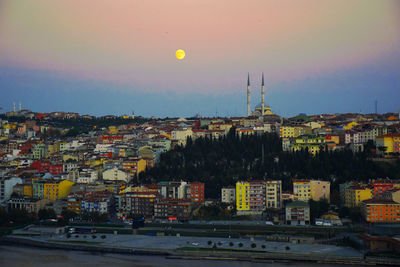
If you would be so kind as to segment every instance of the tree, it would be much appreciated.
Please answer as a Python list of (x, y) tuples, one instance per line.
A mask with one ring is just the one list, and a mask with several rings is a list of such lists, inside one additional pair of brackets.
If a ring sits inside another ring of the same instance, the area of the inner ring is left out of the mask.
[(55, 209), (51, 209), (43, 208), (45, 209), (40, 209), (38, 213), (38, 216), (40, 220), (53, 219), (57, 218), (56, 217), (56, 214), (54, 210)]
[(329, 211), (329, 204), (327, 200), (325, 199), (324, 199), (317, 201), (311, 199), (309, 200), (310, 210), (310, 220), (311, 222), (315, 221), (315, 219), (320, 217), (323, 214)]
[(71, 221), (70, 220), (75, 218), (79, 215), (73, 211), (67, 209), (63, 209), (61, 213), (62, 219), (65, 222), (63, 223), (67, 223)]

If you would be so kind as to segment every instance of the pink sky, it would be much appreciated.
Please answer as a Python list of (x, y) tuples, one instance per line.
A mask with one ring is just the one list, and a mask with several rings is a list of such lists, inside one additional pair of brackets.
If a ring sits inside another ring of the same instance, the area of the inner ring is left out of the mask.
[[(230, 92), (241, 90), (248, 71), (257, 75), (264, 71), (267, 83), (274, 84), (295, 79), (304, 79), (343, 69), (361, 66), (394, 55), (400, 44), (399, 17), (400, 3), (395, 0), (284, 0), (278, 1), (256, 0), (217, 0), (146, 0), (142, 1), (128, 0), (4, 0), (0, 5), (0, 65), (52, 71), (80, 79), (112, 81), (125, 85), (127, 91), (180, 92), (203, 91), (207, 93)], [(185, 49), (187, 57), (181, 62), (174, 57), (176, 49)]]

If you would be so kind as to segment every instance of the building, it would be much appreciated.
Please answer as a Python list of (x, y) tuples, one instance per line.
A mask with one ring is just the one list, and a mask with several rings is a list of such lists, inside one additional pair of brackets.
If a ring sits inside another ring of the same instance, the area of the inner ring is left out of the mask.
[(185, 220), (189, 220), (190, 219), (191, 209), (191, 200), (187, 199), (164, 199), (160, 200), (154, 204), (154, 216), (155, 218), (164, 219)]
[(131, 178), (128, 172), (122, 171), (124, 170), (119, 170), (118, 168), (114, 167), (114, 168), (107, 170), (103, 172), (103, 180), (106, 181), (121, 181), (127, 183), (129, 182)]
[(324, 149), (325, 141), (325, 137), (314, 134), (305, 134), (307, 135), (302, 135), (298, 136), (290, 146), (291, 151), (295, 152), (298, 151), (302, 150), (306, 150), (310, 153), (315, 156), (318, 152)]
[(395, 202), (392, 200), (369, 199), (362, 201), (362, 213), (364, 218), (366, 222), (373, 223), (400, 223), (400, 203)]
[(49, 200), (45, 199), (41, 199), (21, 198), (12, 198), (8, 200), (8, 208), (9, 210), (16, 209), (25, 210), (29, 213), (31, 213), (38, 214), (39, 210), (43, 209), (49, 202)]
[(385, 200), (391, 200), (397, 203), (400, 203), (400, 189), (391, 189), (393, 190), (388, 190), (384, 192), (379, 196), (377, 198)]
[(329, 203), (330, 199), (330, 182), (318, 180), (295, 180), (293, 183), (293, 189), (294, 199), (300, 201), (306, 201), (306, 202), (311, 199), (315, 201), (320, 201), (318, 200), (326, 199)]
[(0, 203), (8, 201), (10, 199), (11, 195), (13, 192), (13, 187), (18, 184), (22, 184), (23, 182), (21, 178), (17, 177), (3, 177), (1, 178), (0, 179)]
[(282, 206), (282, 183), (280, 180), (272, 181), (274, 180), (270, 180), (266, 181), (266, 207), (269, 208), (280, 209)]
[(189, 185), (189, 199), (197, 203), (203, 203), (205, 199), (204, 196), (204, 183), (196, 182), (191, 182)]
[(372, 188), (372, 193), (374, 197), (378, 196), (379, 195), (386, 191), (394, 189), (393, 188), (393, 184), (390, 180), (384, 179), (379, 179), (377, 180), (373, 180), (370, 184), (370, 185)]
[(164, 181), (158, 183), (159, 188), (159, 192), (163, 198), (178, 199), (183, 199), (187, 198), (187, 182), (181, 181), (170, 181), (166, 182)]
[(221, 202), (224, 203), (231, 204), (235, 203), (236, 197), (236, 189), (233, 187), (223, 187), (221, 190)]
[(32, 157), (35, 159), (41, 159), (46, 157), (47, 155), (48, 157), (48, 146), (46, 144), (42, 143), (35, 144), (32, 150)]
[(131, 215), (136, 216), (153, 217), (154, 213), (154, 205), (156, 201), (159, 197), (159, 192), (155, 189), (147, 189), (146, 190), (129, 192), (121, 195), (120, 198), (120, 204), (118, 208), (118, 213), (119, 217)]
[(237, 213), (242, 215), (247, 214), (260, 214), (268, 208), (281, 208), (281, 181), (248, 180), (250, 181), (240, 181), (236, 183), (236, 205)]
[(89, 214), (95, 212), (97, 212), (101, 214), (107, 214), (110, 212), (111, 198), (111, 193), (107, 191), (103, 191), (99, 192), (93, 192), (90, 194), (84, 197), (81, 202), (81, 214), (85, 213)]
[(71, 190), (71, 188), (74, 183), (68, 180), (63, 180), (59, 181), (57, 180), (53, 180), (51, 181), (46, 181), (43, 185), (43, 198), (45, 198), (51, 200), (56, 200), (67, 197)]
[(400, 133), (391, 133), (382, 135), (376, 137), (376, 141), (377, 153), (383, 154), (387, 154), (400, 153)]
[(357, 186), (351, 186), (350, 188), (346, 188), (345, 191), (345, 206), (351, 208), (357, 207), (361, 205), (362, 201), (364, 201), (372, 198), (372, 189), (368, 187), (363, 187), (359, 186), (355, 185)]
[(309, 134), (313, 133), (312, 132), (311, 127), (303, 126), (285, 125), (284, 126), (280, 126), (279, 130), (279, 134), (281, 138), (296, 138), (302, 135)]
[(310, 224), (310, 208), (308, 203), (307, 202), (299, 201), (296, 201), (289, 203), (286, 205), (285, 212), (286, 224), (293, 225), (306, 225)]

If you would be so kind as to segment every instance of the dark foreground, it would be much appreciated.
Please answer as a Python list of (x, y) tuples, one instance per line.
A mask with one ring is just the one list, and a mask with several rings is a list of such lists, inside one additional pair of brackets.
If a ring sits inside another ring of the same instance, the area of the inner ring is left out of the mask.
[(287, 262), (289, 263), (279, 262), (269, 263), (265, 262), (259, 263), (255, 262), (239, 261), (202, 260), (169, 259), (161, 256), (145, 256), (90, 252), (46, 249), (22, 246), (10, 246), (0, 245), (0, 266), (4, 267), (15, 266), (87, 266), (139, 266), (143, 267), (152, 266), (189, 266), (194, 267), (207, 266), (231, 267), (254, 266), (298, 266), (302, 267), (309, 266), (324, 266), (328, 267), (337, 266), (344, 266), (346, 265), (321, 264), (294, 262)]

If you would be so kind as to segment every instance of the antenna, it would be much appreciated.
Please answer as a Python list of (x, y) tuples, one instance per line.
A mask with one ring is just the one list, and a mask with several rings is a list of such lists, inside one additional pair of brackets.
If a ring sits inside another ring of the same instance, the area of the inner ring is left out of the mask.
[(375, 114), (378, 114), (378, 102), (379, 101), (375, 100)]

